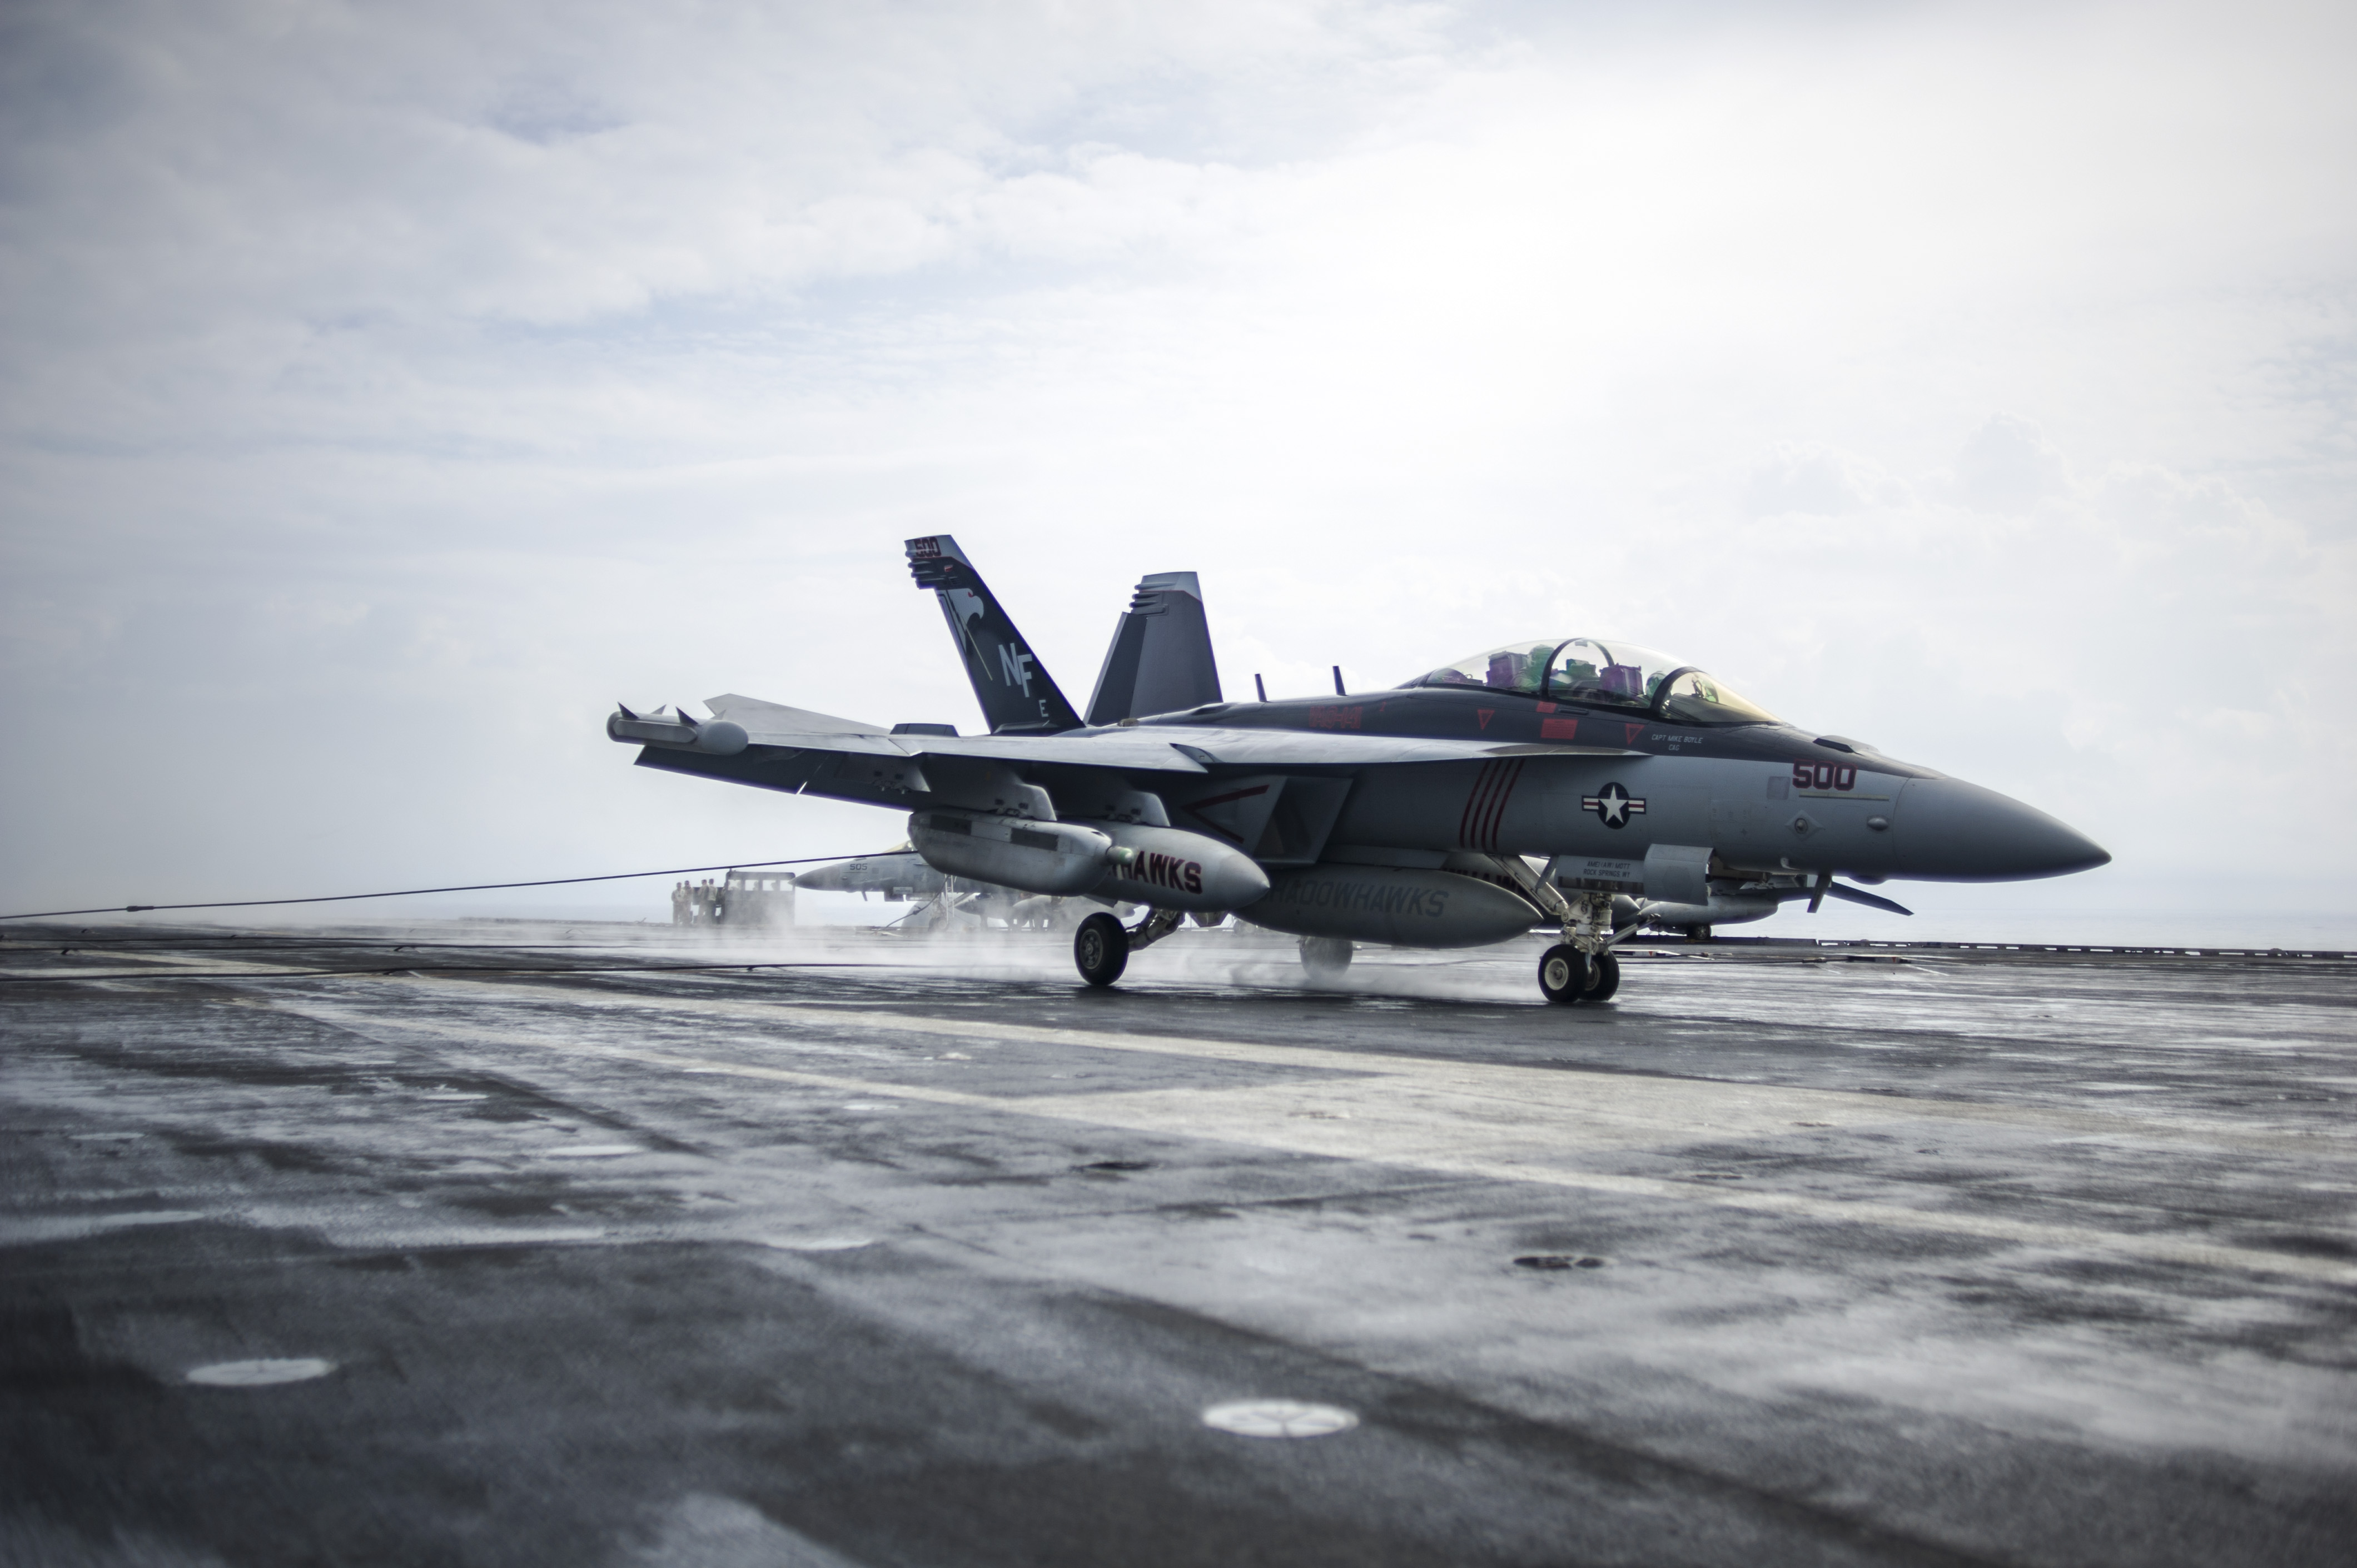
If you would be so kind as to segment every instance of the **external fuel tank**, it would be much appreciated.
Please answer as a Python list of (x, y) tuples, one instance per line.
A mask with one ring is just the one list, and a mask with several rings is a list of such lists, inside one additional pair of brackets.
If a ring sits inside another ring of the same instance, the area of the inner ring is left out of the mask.
[(1533, 903), (1496, 885), (1454, 872), (1350, 865), (1328, 865), (1275, 874), (1266, 897), (1237, 912), (1253, 924), (1297, 935), (1342, 938), (1386, 944), (1435, 948), (1474, 947), (1509, 940), (1541, 923), (1543, 917)]

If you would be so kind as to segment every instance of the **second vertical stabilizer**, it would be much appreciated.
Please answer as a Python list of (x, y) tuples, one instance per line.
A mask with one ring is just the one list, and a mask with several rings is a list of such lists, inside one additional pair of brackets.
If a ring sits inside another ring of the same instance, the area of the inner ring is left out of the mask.
[(1087, 713), (1090, 725), (1108, 725), (1125, 718), (1180, 711), (1223, 700), (1197, 575), (1191, 572), (1147, 574), (1137, 585), (1130, 607), (1118, 623)]

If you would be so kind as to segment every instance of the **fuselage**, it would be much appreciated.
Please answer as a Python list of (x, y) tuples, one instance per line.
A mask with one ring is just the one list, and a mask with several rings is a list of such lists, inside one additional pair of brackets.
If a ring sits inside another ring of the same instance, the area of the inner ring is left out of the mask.
[(1480, 760), (1361, 771), (1327, 842), (1440, 853), (1462, 850), (1540, 856), (1581, 855), (1641, 860), (1653, 843), (1709, 846), (1727, 871), (1846, 873), (1862, 879), (2011, 880), (2063, 875), (2107, 863), (2106, 852), (2057, 819), (1994, 791), (1881, 754), (1865, 744), (1777, 723), (1683, 724), (1645, 711), (1545, 701), (1513, 692), (1412, 687), (1301, 701), (1217, 704), (1135, 721), (1159, 730), (1262, 728), (1455, 740), (1530, 750)]

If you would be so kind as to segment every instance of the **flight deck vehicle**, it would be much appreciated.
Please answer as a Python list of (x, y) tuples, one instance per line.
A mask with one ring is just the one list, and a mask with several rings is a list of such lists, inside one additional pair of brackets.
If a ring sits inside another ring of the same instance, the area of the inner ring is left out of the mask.
[(640, 746), (640, 766), (904, 810), (913, 850), (940, 874), (1049, 896), (1146, 907), (1135, 927), (1102, 911), (1079, 923), (1074, 961), (1091, 985), (1116, 982), (1130, 953), (1165, 937), (1189, 917), (1211, 924), (1228, 915), (1298, 938), (1312, 978), (1340, 974), (1359, 941), (1429, 949), (1478, 947), (1554, 928), (1537, 978), (1550, 1003), (1603, 1002), (1620, 984), (1614, 948), (1646, 928), (1698, 929), (1768, 916), (1786, 900), (1839, 898), (1904, 914), (1903, 906), (1849, 883), (2018, 880), (2062, 875), (2106, 864), (2107, 853), (2058, 820), (1996, 792), (1884, 755), (1864, 742), (1789, 725), (1701, 670), (1640, 645), (1594, 635), (1522, 638), (1384, 689), (1295, 700), (1223, 701), (1194, 574), (1146, 578), (1118, 626), (1085, 719), (1072, 707), (952, 537), (934, 535), (907, 543), (916, 583), (936, 594), (991, 733), (968, 737), (944, 723), (878, 726), (731, 694), (710, 698), (711, 718), (619, 708), (607, 722), (610, 738)]

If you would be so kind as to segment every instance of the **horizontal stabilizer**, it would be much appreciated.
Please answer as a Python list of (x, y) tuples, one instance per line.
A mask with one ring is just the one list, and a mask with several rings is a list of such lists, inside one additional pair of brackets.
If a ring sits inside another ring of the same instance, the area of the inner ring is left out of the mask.
[(1139, 582), (1128, 609), (1118, 623), (1089, 706), (1087, 722), (1092, 725), (1111, 725), (1126, 718), (1177, 712), (1221, 702), (1222, 697), (1197, 575), (1191, 572), (1149, 574)]

